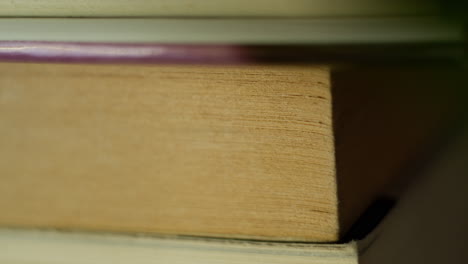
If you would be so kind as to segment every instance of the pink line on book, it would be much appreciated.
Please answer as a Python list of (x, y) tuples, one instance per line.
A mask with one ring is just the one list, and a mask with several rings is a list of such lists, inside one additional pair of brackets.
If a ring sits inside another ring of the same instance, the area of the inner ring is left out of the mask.
[(217, 64), (221, 63), (234, 64), (249, 63), (248, 49), (234, 45), (197, 45), (175, 44), (150, 44), (106, 43), (63, 42), (22, 41), (0, 41), (0, 61), (27, 61), (50, 62), (68, 62), (72, 63), (81, 62), (110, 63), (190, 63)]

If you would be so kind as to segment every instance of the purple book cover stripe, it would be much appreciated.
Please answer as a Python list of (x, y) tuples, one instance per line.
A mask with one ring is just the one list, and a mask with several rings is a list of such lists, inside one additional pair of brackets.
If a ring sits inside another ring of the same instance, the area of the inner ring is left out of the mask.
[(2, 41), (0, 44), (0, 60), (5, 61), (76, 62), (116, 63), (121, 62), (156, 63), (227, 63), (232, 64), (245, 63), (249, 60), (246, 49), (240, 46), (230, 45), (191, 45), (169, 44), (133, 44), (111, 43), (85, 43), (63, 42), (8, 41)]
[(173, 63), (196, 64), (238, 64), (292, 62), (298, 63), (349, 62), (367, 63), (394, 62), (424, 62), (457, 61), (462, 58), (463, 50), (459, 44), (429, 44), (423, 45), (417, 44), (391, 45), (244, 45), (181, 44), (135, 43), (103, 43), (81, 42), (53, 42), (31, 41), (0, 41), (0, 61), (41, 62), (88, 63)]

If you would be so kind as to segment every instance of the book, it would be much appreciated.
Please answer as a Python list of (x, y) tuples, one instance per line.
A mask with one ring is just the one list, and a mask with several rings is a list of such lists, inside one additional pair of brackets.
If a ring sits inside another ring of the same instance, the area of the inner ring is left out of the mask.
[[(312, 65), (176, 65), (12, 63), (1, 63), (0, 68), (0, 173), (2, 181), (0, 188), (0, 225), (8, 227), (27, 227), (208, 236), (288, 241), (336, 242), (342, 238), (356, 220), (382, 191), (399, 175), (398, 171), (422, 150), (452, 121), (456, 119), (461, 104), (453, 90), (460, 74), (456, 68), (440, 69), (366, 69)], [(439, 90), (440, 86), (447, 87), (442, 96)]]
[(462, 134), (442, 149), (431, 161), (415, 172), (416, 179), (397, 201), (395, 205), (373, 229), (362, 238), (341, 243), (292, 243), (186, 237), (162, 237), (131, 234), (89, 233), (54, 230), (12, 229), (0, 229), (0, 261), (13, 264), (20, 263), (73, 263), (77, 264), (100, 263), (134, 263), (139, 264), (159, 262), (170, 263), (250, 263), (254, 264), (271, 263), (361, 263), (365, 264), (378, 263), (439, 263), (448, 262), (456, 264), (466, 263), (468, 256), (464, 239), (468, 233), (465, 224), (468, 219), (466, 200), (467, 169), (466, 160), (468, 145), (467, 134)]
[(365, 44), (369, 45), (384, 44), (442, 44), (463, 42), (464, 36), (464, 30), (463, 23), (458, 20), (449, 20), (443, 17), (433, 16), (408, 16), (378, 17), (348, 17), (304, 18), (277, 19), (273, 18), (118, 18), (0, 18), (0, 41), (38, 41), (61, 42), (115, 43), (184, 44), (265, 45), (358, 45)]
[(173, 16), (184, 17), (263, 17), (291, 17), (324, 16), (372, 16), (419, 15), (437, 14), (441, 13), (438, 1), (420, 1), (416, 0), (406, 1), (401, 0), (393, 1), (387, 0), (377, 3), (367, 0), (358, 0), (348, 1), (342, 0), (330, 2), (325, 0), (257, 0), (253, 1), (241, 0), (214, 1), (210, 0), (201, 1), (189, 0), (176, 0), (172, 1), (154, 0), (147, 1), (143, 0), (102, 0), (98, 1), (82, 0), (78, 1), (64, 0), (43, 0), (39, 2), (32, 0), (24, 0), (20, 1), (0, 1), (0, 16), (36, 16), (49, 17), (53, 16), (70, 17), (78, 17), (91, 16), (104, 17), (115, 16), (119, 17), (158, 16), (169, 17)]

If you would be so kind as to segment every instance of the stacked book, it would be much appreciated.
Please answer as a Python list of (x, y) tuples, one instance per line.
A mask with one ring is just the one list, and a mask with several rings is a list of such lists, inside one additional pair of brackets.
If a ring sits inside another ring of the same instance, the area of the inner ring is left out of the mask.
[[(423, 4), (418, 1), (350, 1), (298, 0), (208, 1), (176, 0), (28, 1), (0, 1), (0, 263), (358, 263), (413, 263), (425, 259), (464, 264), (463, 238), (455, 239), (467, 218), (465, 180), (468, 170), (462, 159), (468, 148), (462, 127), (466, 119), (464, 81), (463, 22), (435, 1)], [(447, 225), (443, 233), (433, 227)]]

